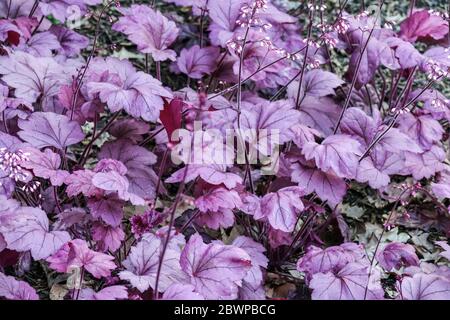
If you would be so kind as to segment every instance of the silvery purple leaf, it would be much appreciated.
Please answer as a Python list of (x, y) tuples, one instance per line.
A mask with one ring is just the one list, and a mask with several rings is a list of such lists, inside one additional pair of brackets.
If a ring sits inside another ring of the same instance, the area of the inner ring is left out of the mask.
[(394, 269), (398, 269), (403, 266), (419, 266), (419, 259), (416, 254), (413, 245), (396, 242), (391, 242), (391, 243), (384, 245), (380, 251), (377, 254), (376, 258), (380, 264), (385, 270), (390, 271)]
[(400, 299), (405, 300), (446, 300), (450, 299), (450, 281), (441, 276), (430, 274), (418, 273), (410, 277), (405, 277), (401, 282), (396, 285), (399, 287), (400, 295)]
[(413, 13), (406, 19), (400, 24), (400, 37), (408, 41), (414, 42), (419, 39), (423, 39), (430, 38), (437, 40), (442, 39), (448, 32), (448, 23), (441, 17), (437, 15), (431, 14), (426, 10), (420, 10)]
[(374, 268), (371, 275), (368, 274), (369, 268), (368, 264), (362, 264), (358, 262), (349, 263), (335, 274), (331, 272), (314, 274), (309, 285), (312, 290), (312, 300), (382, 300), (384, 297), (384, 291), (381, 285), (379, 272)]
[(17, 51), (9, 56), (0, 56), (0, 74), (3, 75), (2, 80), (15, 89), (15, 97), (23, 99), (31, 103), (35, 102), (39, 99), (41, 105), (45, 105), (45, 100), (57, 94), (61, 85), (69, 81), (70, 78), (64, 70), (65, 69), (52, 58), (46, 57), (35, 57), (25, 52)]
[[(205, 181), (211, 184), (216, 185), (224, 184), (227, 188), (231, 189), (242, 183), (242, 178), (239, 176), (233, 173), (226, 172), (226, 167), (217, 165), (195, 165), (193, 164), (179, 170), (173, 173), (170, 177), (165, 180), (168, 183), (172, 183), (181, 182), (185, 176), (185, 182), (188, 182), (192, 181), (198, 177), (201, 177)], [(185, 170), (188, 172), (185, 175)]]
[(61, 160), (60, 156), (52, 151), (48, 148), (42, 152), (35, 148), (29, 147), (24, 150), (29, 154), (26, 161), (22, 162), (22, 167), (32, 170), (34, 175), (41, 178), (50, 179), (52, 185), (57, 186), (61, 186), (65, 180), (70, 174), (69, 172), (64, 170), (60, 170)]
[(306, 142), (303, 148), (302, 152), (306, 159), (307, 160), (314, 160), (318, 168), (319, 168), (325, 172), (331, 172), (340, 177), (345, 178), (354, 178), (356, 174), (356, 170), (358, 165), (358, 155), (360, 151), (359, 147), (360, 145), (358, 141), (347, 135), (338, 135), (329, 136), (320, 144), (313, 142)]
[(252, 266), (251, 258), (245, 251), (237, 247), (218, 244), (204, 244), (200, 235), (194, 234), (189, 240), (181, 254), (180, 260), (181, 268), (190, 279), (190, 283), (195, 287), (195, 291), (200, 293), (207, 299), (231, 299), (237, 297), (238, 286), (237, 283), (243, 279)]
[(105, 225), (101, 223), (95, 223), (93, 226), (92, 235), (93, 239), (97, 242), (98, 249), (104, 252), (109, 251), (114, 253), (121, 247), (122, 242), (125, 238), (125, 234), (123, 230), (122, 231), (122, 226), (113, 227), (109, 225)]
[(209, 27), (210, 33), (210, 38), (213, 45), (218, 45), (225, 47), (228, 40), (232, 38), (234, 32), (237, 27), (237, 21), (240, 13), (240, 9), (245, 1), (241, 0), (211, 0), (213, 1), (208, 1), (207, 6), (209, 13), (210, 18), (212, 22)]
[(48, 112), (35, 112), (26, 120), (20, 119), (18, 125), (21, 130), (18, 134), (20, 138), (37, 148), (52, 147), (63, 150), (68, 146), (75, 144), (83, 140), (84, 135), (79, 124), (66, 116)]
[(204, 75), (211, 74), (215, 70), (220, 51), (218, 47), (208, 47), (200, 48), (197, 44), (188, 49), (183, 49), (180, 51), (180, 55), (177, 61), (177, 66), (179, 71), (194, 79), (201, 79)]
[[(132, 65), (127, 60), (120, 60), (113, 58), (107, 58), (106, 63), (112, 62), (121, 69), (117, 75), (114, 71), (100, 70), (107, 73), (114, 78), (109, 81), (104, 81), (97, 79), (87, 82), (87, 90), (90, 95), (98, 94), (101, 101), (107, 104), (107, 105), (112, 112), (116, 112), (123, 109), (132, 116), (138, 118), (140, 117), (147, 121), (155, 122), (159, 117), (159, 113), (163, 108), (163, 101), (162, 97), (171, 98), (172, 94), (161, 86), (161, 82), (151, 76), (141, 71), (136, 71)], [(102, 62), (98, 64), (102, 67)], [(90, 72), (96, 72), (95, 69)]]
[[(318, 97), (321, 97), (329, 95), (334, 95), (335, 93), (334, 89), (338, 87), (345, 82), (335, 74), (330, 72), (319, 69), (314, 69), (305, 73), (300, 93), (300, 98), (301, 98), (307, 95)], [(288, 87), (287, 91), (288, 97), (295, 101), (298, 91), (299, 81), (293, 81)]]
[(106, 196), (108, 197), (96, 198), (92, 198), (88, 199), (87, 205), (89, 209), (91, 214), (94, 218), (103, 220), (104, 222), (113, 227), (119, 226), (123, 217), (123, 208), (125, 203), (124, 201), (113, 196)]
[(435, 243), (439, 245), (444, 251), (440, 253), (440, 255), (450, 261), (450, 247), (447, 243), (446, 241), (436, 241)]
[[(138, 244), (132, 247), (129, 255), (123, 263), (126, 270), (120, 272), (119, 277), (123, 280), (129, 281), (133, 287), (143, 292), (150, 288), (155, 288), (156, 277), (159, 263), (162, 246), (162, 241), (151, 234), (147, 234)], [(164, 292), (171, 284), (183, 281), (184, 277), (180, 269), (180, 252), (169, 247), (165, 253), (161, 271), (161, 275), (158, 286), (160, 292)]]
[(303, 202), (301, 200), (301, 196), (305, 195), (304, 190), (300, 187), (288, 187), (280, 189), (276, 192), (266, 194), (261, 200), (261, 213), (263, 217), (267, 218), (271, 226), (276, 229), (286, 232), (290, 232), (294, 230), (298, 215), (304, 208)]
[(131, 42), (137, 45), (139, 50), (144, 53), (149, 53), (155, 61), (163, 61), (168, 59), (175, 60), (176, 54), (174, 51), (168, 48), (176, 39), (179, 31), (174, 22), (168, 19), (158, 11), (153, 10), (150, 6), (140, 5), (133, 5), (129, 8), (119, 8), (118, 10), (123, 16), (113, 25), (113, 29), (126, 34)]
[(8, 300), (39, 300), (39, 298), (34, 288), (33, 288), (27, 283), (23, 281), (16, 280), (13, 276), (7, 276), (0, 272), (0, 296)]
[(447, 168), (447, 170), (441, 172), (440, 179), (436, 182), (431, 184), (431, 188), (433, 192), (439, 199), (450, 198), (450, 172)]
[(443, 161), (445, 161), (446, 155), (443, 149), (435, 145), (431, 147), (431, 149), (422, 153), (416, 154), (418, 153), (406, 152), (405, 155), (406, 155), (404, 173), (408, 174), (412, 174), (415, 179), (419, 180), (423, 178), (429, 178), (437, 172), (442, 171), (445, 167)]
[(86, 37), (68, 28), (63, 27), (58, 25), (54, 25), (50, 27), (49, 31), (56, 36), (59, 42), (61, 47), (58, 51), (58, 53), (62, 54), (68, 57), (74, 57), (80, 54), (81, 50), (86, 48), (89, 44), (89, 39)]
[(80, 290), (79, 300), (119, 300), (128, 299), (128, 292), (126, 287), (121, 285), (116, 285), (114, 286), (106, 287), (97, 292), (90, 288), (85, 288)]
[(158, 178), (151, 167), (156, 161), (156, 157), (153, 153), (142, 147), (128, 143), (130, 140), (123, 139), (112, 142), (105, 143), (102, 147), (98, 155), (99, 159), (114, 159), (123, 163), (127, 169), (126, 177), (129, 183), (129, 187), (126, 194), (131, 198), (133, 194), (143, 199), (150, 200), (155, 196), (155, 191)]
[(164, 293), (162, 299), (167, 300), (204, 300), (204, 297), (200, 294), (196, 292), (195, 291), (195, 287), (189, 284), (184, 284), (174, 283), (167, 288)]
[(4, 217), (4, 221), (0, 227), (0, 231), (3, 235), (8, 245), (8, 248), (21, 252), (26, 251), (30, 251), (33, 258), (36, 260), (44, 259), (56, 252), (60, 247), (70, 240), (70, 234), (64, 231), (51, 231), (48, 218), (45, 212), (38, 208), (26, 207), (20, 207), (15, 212), (11, 213), (6, 217)]
[(292, 171), (292, 175), (291, 177), (292, 181), (297, 183), (304, 188), (306, 195), (315, 192), (323, 200), (327, 200), (333, 205), (340, 203), (346, 193), (347, 187), (343, 179), (331, 173), (324, 172), (314, 166), (314, 164), (305, 160), (304, 162), (299, 162), (293, 163), (291, 167)]
[(70, 273), (73, 268), (83, 268), (93, 276), (98, 279), (102, 277), (106, 277), (110, 276), (112, 270), (117, 267), (113, 261), (114, 257), (108, 254), (100, 253), (90, 249), (85, 241), (80, 239), (76, 239), (68, 242), (63, 246), (54, 254), (46, 259), (50, 264), (50, 268), (51, 268), (59, 272)]

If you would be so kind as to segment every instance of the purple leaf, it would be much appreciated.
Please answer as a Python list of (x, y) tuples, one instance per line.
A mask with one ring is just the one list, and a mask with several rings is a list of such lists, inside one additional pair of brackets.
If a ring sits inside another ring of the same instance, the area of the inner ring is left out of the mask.
[(217, 244), (204, 244), (200, 235), (194, 234), (189, 240), (181, 254), (180, 260), (181, 268), (190, 278), (190, 283), (195, 287), (195, 291), (201, 294), (207, 299), (218, 299), (237, 298), (238, 287), (236, 283), (243, 279), (252, 266), (251, 259), (245, 251), (236, 247)]
[(401, 297), (401, 299), (406, 300), (450, 300), (450, 281), (441, 276), (430, 274), (419, 273), (410, 277), (406, 277), (398, 284)]
[(347, 190), (346, 184), (343, 179), (338, 177), (331, 173), (327, 173), (322, 171), (309, 162), (303, 162), (305, 163), (300, 162), (294, 163), (291, 167), (292, 171), (292, 175), (291, 177), (292, 181), (297, 183), (304, 188), (306, 195), (315, 192), (323, 200), (327, 200), (331, 205), (335, 205), (341, 202)]
[(447, 243), (446, 241), (436, 241), (435, 243), (441, 247), (444, 251), (440, 253), (440, 257), (441, 256), (445, 258), (450, 261), (450, 247)]
[(142, 136), (150, 131), (150, 126), (146, 123), (142, 121), (135, 119), (125, 119), (123, 120), (119, 120), (111, 125), (109, 132), (110, 134), (118, 139), (130, 139), (134, 144), (142, 140)]
[(117, 267), (113, 261), (114, 257), (109, 255), (90, 250), (85, 240), (76, 239), (67, 243), (53, 255), (47, 258), (51, 268), (59, 272), (69, 273), (72, 268), (83, 268), (96, 278), (106, 277), (110, 276), (112, 270)]
[(319, 273), (336, 272), (349, 263), (361, 260), (365, 256), (364, 249), (360, 246), (354, 243), (348, 242), (350, 243), (344, 243), (339, 246), (333, 246), (325, 249), (321, 249), (315, 246), (310, 246), (304, 256), (297, 261), (297, 270), (305, 273), (308, 281), (314, 276), (312, 275)]
[(340, 109), (333, 101), (332, 99), (325, 97), (319, 98), (310, 96), (306, 96), (302, 102), (300, 106), (300, 123), (308, 126), (320, 132), (325, 136), (331, 135), (339, 117)]
[(87, 206), (89, 207), (91, 215), (96, 219), (100, 218), (106, 223), (113, 227), (119, 226), (123, 217), (123, 211), (124, 201), (113, 196), (111, 197), (93, 198), (88, 199)]
[(439, 16), (434, 14), (430, 14), (427, 10), (421, 10), (415, 12), (412, 14), (400, 24), (400, 37), (408, 41), (412, 42), (423, 39), (430, 38), (437, 40), (443, 39), (448, 32), (448, 24), (443, 18)]
[(450, 170), (446, 170), (442, 172), (441, 171), (441, 175), (439, 179), (436, 183), (432, 183), (431, 186), (433, 193), (440, 199), (448, 198), (450, 199)]
[(61, 160), (59, 155), (47, 148), (42, 152), (37, 149), (31, 147), (24, 150), (29, 153), (28, 160), (21, 163), (22, 167), (32, 170), (35, 176), (47, 179), (50, 179), (52, 186), (61, 186), (64, 182), (66, 178), (70, 175), (68, 171), (62, 170), (58, 170), (61, 164)]
[(243, 4), (243, 0), (215, 0), (213, 1), (208, 1), (207, 6), (209, 13), (210, 18), (212, 22), (209, 27), (210, 33), (210, 38), (213, 45), (219, 45), (225, 47), (227, 42), (233, 35), (234, 30), (238, 27), (236, 22), (239, 18), (240, 10)]
[(443, 161), (446, 159), (446, 155), (443, 149), (437, 146), (433, 146), (430, 150), (420, 154), (409, 152), (406, 153), (405, 168), (405, 173), (410, 174), (417, 180), (424, 178), (429, 178), (438, 172), (444, 169)]
[(181, 182), (185, 176), (185, 182), (189, 182), (192, 181), (198, 177), (200, 177), (205, 181), (211, 184), (216, 185), (224, 184), (227, 188), (231, 189), (242, 183), (242, 178), (234, 173), (225, 172), (226, 170), (225, 166), (212, 165), (208, 166), (196, 165), (189, 165), (187, 168), (187, 174), (185, 174), (186, 168), (183, 168), (173, 173), (170, 177), (165, 180), (168, 183), (174, 183)]
[(92, 171), (88, 170), (77, 170), (67, 177), (64, 182), (67, 186), (66, 193), (71, 197), (75, 196), (81, 193), (86, 197), (97, 196), (102, 195), (102, 190), (94, 186), (92, 182), (92, 179), (96, 173)]
[(358, 165), (359, 143), (358, 141), (353, 139), (347, 135), (339, 135), (337, 134), (326, 138), (320, 145), (314, 142), (306, 142), (302, 150), (303, 155), (305, 155), (306, 160), (314, 159), (317, 167), (326, 172), (331, 172), (340, 177), (345, 178), (353, 178), (356, 174), (356, 170)]
[[(291, 106), (287, 101), (282, 100), (274, 102), (263, 101), (255, 105), (251, 104), (246, 105), (241, 114), (241, 125), (239, 129), (242, 129), (242, 137), (252, 146), (256, 146), (260, 152), (264, 153), (265, 155), (270, 154), (270, 147), (274, 144), (281, 144), (290, 140), (291, 138), (285, 128), (293, 126), (299, 122), (300, 113)], [(246, 134), (245, 130), (249, 130), (250, 134)], [(269, 144), (269, 148), (264, 145)], [(236, 129), (238, 129), (236, 123)], [(262, 141), (268, 141), (260, 143)]]
[[(333, 73), (319, 69), (313, 69), (305, 74), (300, 94), (300, 98), (301, 98), (307, 95), (318, 97), (322, 97), (335, 94), (334, 89), (338, 87), (345, 82)], [(287, 91), (288, 97), (292, 99), (295, 102), (297, 96), (298, 90), (299, 81), (293, 81), (288, 87)]]
[(3, 297), (8, 300), (39, 300), (39, 298), (34, 288), (33, 288), (27, 283), (23, 281), (16, 280), (13, 276), (7, 276), (0, 272), (0, 297)]
[(0, 227), (0, 231), (3, 235), (8, 245), (8, 248), (21, 252), (26, 251), (30, 251), (33, 258), (36, 260), (44, 259), (56, 252), (63, 244), (70, 240), (70, 235), (64, 231), (50, 231), (49, 221), (45, 212), (38, 208), (26, 207), (21, 207), (7, 217)]
[(195, 221), (200, 224), (204, 224), (213, 229), (219, 229), (221, 226), (226, 228), (232, 226), (234, 222), (234, 214), (231, 210), (242, 205), (241, 199), (238, 193), (233, 190), (228, 190), (223, 187), (218, 187), (216, 188), (212, 188), (205, 194), (199, 197), (195, 201), (195, 205), (200, 210), (200, 214)]
[(401, 68), (403, 69), (407, 69), (419, 66), (424, 62), (425, 58), (420, 53), (412, 44), (401, 39), (396, 37), (391, 37), (386, 40), (389, 46), (395, 50), (395, 55)]
[[(133, 287), (143, 292), (150, 288), (155, 288), (156, 277), (159, 263), (162, 246), (161, 240), (152, 234), (147, 234), (138, 244), (132, 247), (129, 255), (123, 263), (126, 270), (119, 273), (119, 277), (123, 280), (129, 281)], [(184, 277), (180, 269), (180, 252), (169, 246), (165, 254), (158, 286), (160, 292), (164, 292), (171, 284), (182, 281)]]
[[(135, 71), (133, 66), (127, 60), (117, 60), (113, 63), (125, 65), (120, 74), (115, 74), (114, 81), (105, 82), (103, 81), (91, 81), (87, 83), (87, 90), (90, 95), (98, 94), (101, 101), (107, 104), (107, 105), (112, 112), (116, 112), (123, 109), (132, 116), (138, 118), (140, 117), (147, 121), (155, 122), (159, 117), (159, 113), (163, 108), (163, 101), (162, 97), (171, 98), (172, 94), (161, 86), (161, 82), (153, 78), (152, 76), (141, 71)], [(112, 60), (116, 58), (108, 58), (107, 63)]]
[(108, 225), (104, 225), (100, 223), (96, 223), (93, 227), (92, 235), (93, 239), (97, 242), (98, 249), (104, 252), (109, 251), (113, 253), (117, 251), (120, 247), (122, 242), (125, 238), (125, 234), (123, 230), (122, 231), (122, 226), (114, 227)]
[(20, 138), (37, 148), (42, 148), (51, 146), (61, 150), (65, 149), (66, 147), (77, 143), (83, 140), (84, 135), (79, 124), (75, 121), (71, 121), (68, 117), (50, 112), (35, 112), (26, 120), (20, 119), (18, 125), (21, 130), (18, 134)]
[(123, 163), (127, 169), (126, 177), (129, 183), (129, 187), (127, 191), (128, 196), (135, 195), (146, 200), (154, 199), (156, 186), (158, 178), (151, 167), (156, 161), (156, 157), (153, 153), (142, 147), (128, 143), (130, 142), (126, 139), (105, 143), (102, 147), (98, 155), (99, 159), (115, 159)]
[(201, 48), (197, 44), (188, 49), (183, 49), (180, 51), (180, 55), (177, 60), (177, 64), (179, 71), (194, 79), (198, 79), (202, 78), (205, 74), (211, 74), (215, 70), (217, 61), (219, 57), (220, 53), (219, 48), (215, 47), (207, 47)]
[(380, 264), (385, 270), (390, 271), (394, 269), (398, 269), (403, 266), (419, 266), (419, 260), (412, 245), (396, 242), (391, 242), (383, 247), (377, 254), (376, 258)]
[(400, 173), (404, 167), (404, 158), (401, 154), (390, 152), (381, 148), (375, 147), (369, 156), (363, 159), (359, 164), (357, 171), (356, 180), (360, 182), (367, 182), (369, 186), (375, 189), (379, 189), (388, 185), (390, 181), (390, 175)]
[[(248, 237), (243, 236), (239, 236), (233, 241), (232, 245), (242, 249), (251, 257), (252, 266), (243, 280), (243, 287), (252, 288), (257, 292), (264, 280), (262, 270), (263, 269), (267, 268), (269, 260), (267, 258), (264, 254), (266, 250), (263, 245), (259, 243)], [(243, 288), (240, 288), (241, 293)], [(264, 297), (264, 289), (263, 292)]]
[(138, 49), (144, 53), (149, 53), (155, 61), (163, 61), (169, 59), (175, 61), (176, 53), (168, 48), (176, 39), (179, 31), (174, 22), (168, 19), (158, 11), (153, 10), (150, 6), (140, 5), (133, 5), (129, 8), (119, 8), (118, 11), (123, 15), (113, 26), (113, 30), (121, 32), (127, 35), (130, 41), (137, 45)]
[(60, 44), (56, 36), (49, 32), (41, 32), (35, 34), (24, 44), (19, 47), (23, 52), (27, 52), (35, 57), (50, 57), (53, 55), (53, 51), (55, 51), (61, 48)]
[(428, 115), (415, 116), (410, 113), (405, 113), (400, 116), (398, 120), (399, 124), (399, 129), (407, 135), (415, 140), (423, 150), (429, 150), (433, 145), (437, 141), (441, 140), (444, 130), (439, 122)]
[(92, 178), (92, 184), (96, 187), (103, 190), (108, 191), (117, 191), (118, 194), (121, 195), (125, 193), (128, 190), (129, 186), (128, 180), (122, 175), (116, 171), (111, 171), (107, 172), (97, 172)]
[(126, 287), (121, 285), (116, 285), (114, 286), (107, 287), (97, 292), (96, 292), (90, 288), (85, 288), (80, 291), (79, 300), (119, 300), (128, 299), (128, 292)]
[(300, 197), (304, 195), (303, 189), (299, 187), (288, 187), (279, 190), (276, 192), (266, 194), (261, 200), (261, 210), (262, 216), (267, 218), (271, 226), (274, 228), (285, 232), (289, 232), (293, 231), (297, 220), (298, 213), (305, 209)]
[(204, 297), (200, 294), (196, 292), (194, 286), (193, 286), (189, 284), (180, 284), (176, 283), (171, 285), (165, 290), (162, 299), (167, 300), (204, 300)]
[(383, 299), (384, 293), (380, 283), (380, 276), (378, 270), (372, 270), (372, 273), (369, 278), (368, 272), (369, 266), (358, 262), (353, 262), (348, 264), (335, 274), (331, 272), (323, 273), (317, 273), (313, 275), (309, 285), (312, 290), (312, 300), (361, 300), (365, 299), (372, 300), (376, 300)]
[(73, 13), (73, 7), (71, 11), (71, 6), (76, 6), (78, 10), (82, 10), (83, 13), (87, 8), (86, 4), (97, 4), (101, 2), (98, 0), (84, 1), (86, 0), (44, 0), (39, 2), (39, 8), (42, 14), (46, 16), (51, 15), (56, 19), (62, 22), (66, 22), (66, 18), (69, 19)]
[(52, 33), (56, 36), (61, 46), (58, 52), (68, 57), (74, 57), (80, 54), (81, 50), (86, 48), (89, 44), (89, 39), (86, 37), (68, 28), (63, 27), (58, 25), (52, 25), (49, 30)]
[(222, 209), (234, 209), (242, 204), (239, 195), (236, 191), (232, 190), (228, 190), (222, 187), (213, 188), (207, 193), (201, 196), (195, 200), (195, 204), (199, 210), (203, 212), (212, 211), (218, 211)]
[(44, 100), (57, 94), (60, 86), (70, 79), (67, 74), (63, 69), (53, 58), (43, 57), (34, 57), (26, 52), (17, 51), (9, 56), (0, 56), (0, 74), (3, 75), (2, 80), (15, 89), (15, 97), (23, 99), (28, 102), (33, 103), (40, 99), (42, 105), (45, 105)]

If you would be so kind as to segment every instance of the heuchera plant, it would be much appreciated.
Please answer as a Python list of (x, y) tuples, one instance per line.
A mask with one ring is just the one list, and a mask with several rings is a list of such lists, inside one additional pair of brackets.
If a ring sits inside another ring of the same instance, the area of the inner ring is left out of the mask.
[(326, 8), (323, 1), (296, 2), (289, 8), (286, 1), (252, 0), (169, 0), (154, 2), (95, 0), (15, 0), (0, 2), (0, 299), (69, 299), (78, 300), (155, 299), (450, 299), (450, 171), (449, 152), (450, 104), (447, 78), (450, 66), (449, 16), (429, 8), (413, 7), (395, 14), (402, 20), (390, 21), (384, 1), (377, 2), (367, 11), (352, 13), (345, 3)]

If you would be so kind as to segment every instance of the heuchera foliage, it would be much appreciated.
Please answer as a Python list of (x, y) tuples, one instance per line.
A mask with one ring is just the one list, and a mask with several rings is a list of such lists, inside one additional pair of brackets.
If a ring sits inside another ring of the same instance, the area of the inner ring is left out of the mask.
[[(140, 2), (104, 0), (17, 0), (0, 2), (0, 299), (32, 300), (43, 299), (103, 300), (132, 299), (396, 299), (450, 299), (450, 221), (449, 102), (447, 77), (450, 66), (449, 17), (430, 8), (409, 8), (407, 12), (396, 12), (396, 23), (390, 22), (381, 3), (374, 12), (351, 12), (345, 5), (328, 8), (320, 1), (298, 2), (290, 9), (282, 1), (254, 0), (173, 0)], [(203, 130), (218, 132), (219, 141), (195, 135)], [(213, 154), (233, 154), (231, 161), (216, 161)], [(201, 155), (208, 162), (191, 161)], [(231, 139), (225, 134), (231, 131), (238, 134)]]

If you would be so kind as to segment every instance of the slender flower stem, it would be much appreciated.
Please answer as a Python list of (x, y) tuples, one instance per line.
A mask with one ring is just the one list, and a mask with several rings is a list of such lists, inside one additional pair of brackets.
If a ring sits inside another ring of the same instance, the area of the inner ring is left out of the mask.
[(375, 259), (380, 245), (382, 240), (385, 233), (388, 228), (390, 221), (394, 213), (404, 194), (412, 188), (415, 186), (410, 186), (401, 192), (388, 216), (387, 220), (383, 227), (381, 234), (377, 242), (374, 253), (373, 254), (372, 259), (370, 259), (370, 267), (369, 267), (367, 283), (365, 289), (364, 300), (366, 300), (371, 274), (373, 269)]
[(179, 233), (183, 233), (195, 219), (196, 218), (197, 218), (200, 213), (200, 212), (197, 208), (192, 214), (188, 221), (180, 228)]
[(398, 110), (396, 110), (396, 112), (394, 116), (391, 120), (389, 124), (381, 134), (372, 141), (366, 150), (360, 158), (359, 161), (360, 162), (367, 156), (368, 156), (371, 151), (375, 146), (389, 131), (396, 123), (396, 121), (403, 110), (407, 109), (408, 107), (416, 102), (424, 92), (430, 88), (435, 81), (436, 81), (443, 77), (441, 76), (434, 80), (432, 80), (426, 85), (427, 86), (420, 91), (414, 98), (403, 107)]
[(204, 21), (205, 9), (203, 8), (201, 8), (201, 14), (199, 20), (200, 18), (200, 41), (199, 39), (200, 44), (200, 48), (204, 47), (203, 46), (204, 30)]
[(156, 77), (160, 82), (161, 80), (161, 63), (160, 61), (156, 61)]
[(185, 187), (185, 182), (188, 170), (189, 164), (186, 164), (184, 175), (183, 179), (178, 189), (175, 201), (172, 207), (170, 214), (170, 219), (166, 237), (163, 246), (160, 256), (155, 282), (154, 293), (154, 299), (157, 300), (158, 298), (158, 288), (161, 271), (164, 258), (171, 236), (171, 232), (173, 228), (175, 217), (175, 213)]
[(100, 31), (100, 23), (104, 14), (114, 1), (111, 1), (104, 5), (100, 13), (100, 15), (97, 22), (94, 37), (93, 46), (87, 60), (86, 65), (80, 78), (78, 81), (77, 86), (75, 92), (73, 96), (71, 113), (70, 118), (72, 121), (77, 101), (80, 89), (81, 89), (82, 84), (90, 63), (95, 53), (98, 39)]
[[(414, 67), (410, 73), (406, 81), (406, 83), (404, 87), (400, 93), (394, 105), (391, 109), (391, 110), (395, 110), (398, 105), (402, 99), (403, 97), (403, 96), (412, 83), (414, 78), (413, 79), (417, 67)], [(407, 94), (406, 97), (407, 99)], [(389, 107), (391, 107), (390, 105)]]
[(145, 71), (146, 73), (150, 73), (149, 60), (149, 55), (147, 52), (145, 55)]
[[(108, 130), (115, 120), (120, 114), (120, 111), (117, 111), (109, 120), (107, 124), (106, 124), (96, 135), (94, 130), (91, 141), (88, 144), (83, 151), (79, 161), (79, 165), (83, 166), (87, 160), (88, 156), (93, 144), (102, 134)], [(96, 126), (96, 124), (93, 125)]]
[[(306, 49), (306, 46), (301, 49), (291, 54), (288, 54), (284, 56), (279, 58), (268, 64), (263, 67), (259, 68), (250, 75), (241, 81), (241, 84), (243, 84), (250, 80), (253, 76), (279, 62), (287, 58), (292, 55), (295, 55)], [(238, 84), (236, 84), (215, 94), (210, 97), (208, 97), (208, 100), (210, 100), (230, 92), (238, 87)]]
[[(355, 86), (364, 53), (368, 45), (373, 33), (375, 29), (376, 23), (378, 16), (377, 16), (370, 31), (366, 41), (360, 53), (355, 71), (354, 72), (352, 82), (341, 112), (336, 125), (334, 129), (333, 134), (336, 134), (340, 126), (340, 124), (347, 109), (349, 105), (353, 90)], [(381, 13), (381, 9), (384, 3), (384, 0), (382, 0), (379, 7)]]
[[(28, 17), (31, 18), (34, 14), (36, 10), (37, 9), (39, 4), (39, 0), (35, 0), (35, 1), (32, 7)], [(10, 2), (10, 7), (11, 5), (11, 0)]]
[(4, 126), (5, 133), (9, 134), (9, 131), (6, 118), (5, 110), (3, 110), (2, 113), (3, 126)]
[(155, 199), (154, 204), (155, 206), (158, 198), (159, 192), (159, 191), (161, 184), (162, 176), (165, 169), (168, 156), (169, 152), (170, 151), (168, 146), (164, 152), (162, 160), (160, 166), (158, 177), (158, 179), (155, 191)]
[(81, 291), (84, 278), (84, 274), (85, 272), (84, 267), (81, 267), (80, 275), (79, 286), (80, 287), (76, 288), (76, 293), (75, 300), (78, 300), (79, 298), (80, 291)]
[(60, 214), (63, 211), (60, 205), (60, 204), (57, 192), (57, 188), (55, 185), (53, 188), (54, 197), (56, 206), (58, 209)]
[(12, 4), (12, 0), (9, 0), (9, 2), (7, 12), (6, 19), (9, 19), (10, 12)]
[[(242, 143), (244, 148), (244, 152), (246, 168), (246, 178), (248, 175), (251, 192), (254, 193), (254, 189), (251, 174), (251, 167), (249, 163), (247, 146), (244, 140), (241, 135), (241, 119), (240, 121), (241, 113), (242, 86), (242, 69), (244, 57), (245, 47), (247, 40), (251, 24), (251, 22), (249, 22), (247, 26), (245, 32), (243, 39), (242, 47), (240, 51), (239, 62), (238, 76), (237, 97), (237, 124), (239, 135), (239, 142), (237, 143)], [(252, 11), (249, 21), (253, 19), (256, 13), (257, 9), (256, 5), (254, 5)]]
[[(296, 97), (295, 104), (296, 109), (300, 108), (299, 107), (300, 98), (302, 83), (304, 75), (304, 73), (306, 69), (307, 62), (310, 43), (312, 28), (313, 21), (314, 17), (314, 10), (310, 10), (309, 17), (308, 33), (307, 38), (306, 45), (306, 49), (302, 65), (301, 71), (300, 73), (299, 84)], [(314, 1), (313, 4), (314, 6)]]

